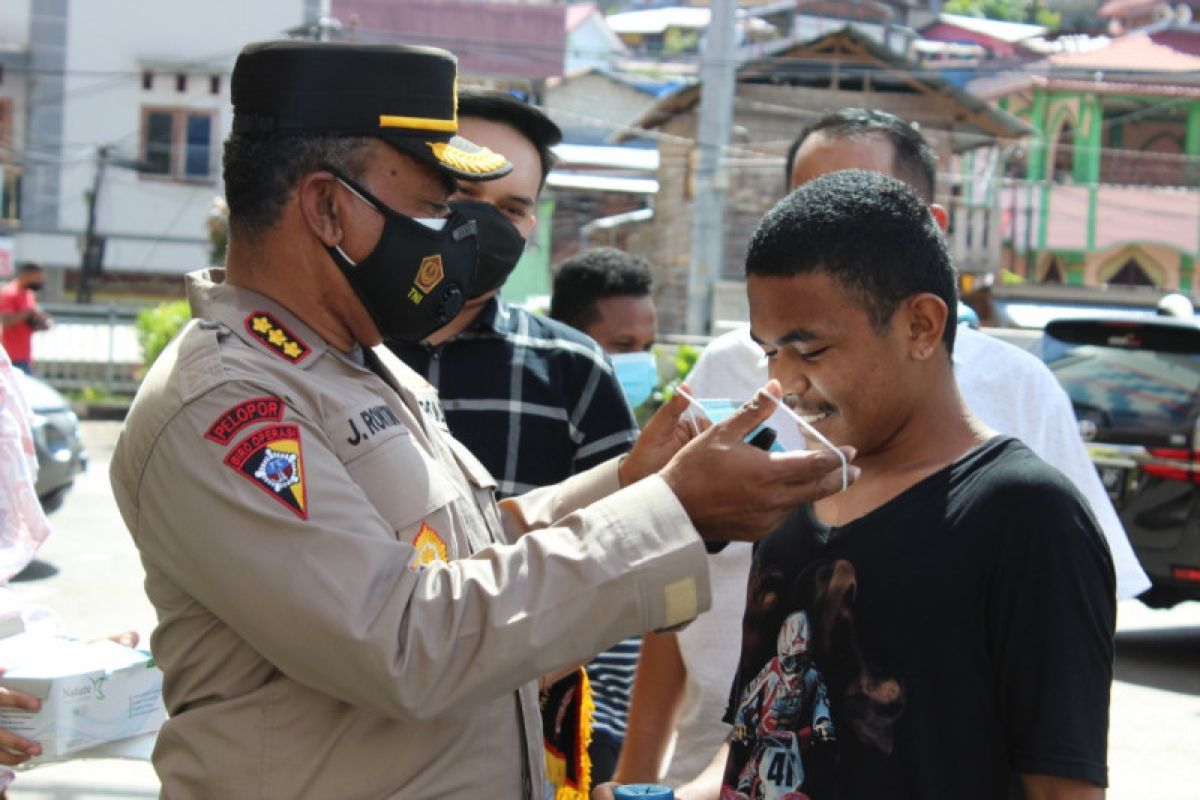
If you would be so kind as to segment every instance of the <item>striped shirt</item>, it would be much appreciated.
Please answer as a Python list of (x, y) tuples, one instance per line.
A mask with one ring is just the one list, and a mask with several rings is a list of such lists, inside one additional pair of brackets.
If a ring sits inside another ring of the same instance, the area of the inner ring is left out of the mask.
[[(394, 353), (437, 388), (449, 429), (496, 477), (501, 498), (555, 483), (630, 450), (639, 430), (607, 357), (592, 339), (565, 324), (526, 311), (494, 298), (466, 330), (437, 346), (388, 342)], [(595, 698), (594, 727), (622, 740), (641, 638), (634, 637), (601, 654), (586, 667)]]
[(633, 684), (641, 646), (641, 637), (630, 637), (596, 657), (586, 668), (589, 679), (592, 683), (595, 708), (593, 727), (595, 733), (605, 733), (619, 742), (624, 739)]

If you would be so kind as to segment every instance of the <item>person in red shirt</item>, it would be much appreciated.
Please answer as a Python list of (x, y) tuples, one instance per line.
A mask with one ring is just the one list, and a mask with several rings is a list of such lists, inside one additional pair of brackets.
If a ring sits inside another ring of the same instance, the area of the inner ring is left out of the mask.
[(35, 294), (44, 285), (44, 273), (40, 266), (31, 262), (25, 262), (19, 266), (17, 277), (0, 288), (0, 324), (2, 328), (2, 342), (14, 366), (29, 374), (32, 366), (31, 340), (33, 332), (49, 329), (52, 318), (37, 305)]

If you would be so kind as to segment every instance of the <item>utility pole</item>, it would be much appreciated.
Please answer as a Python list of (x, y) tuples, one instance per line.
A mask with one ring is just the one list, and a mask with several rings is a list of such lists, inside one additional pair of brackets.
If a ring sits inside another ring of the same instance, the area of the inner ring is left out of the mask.
[(687, 333), (697, 335), (709, 334), (711, 318), (713, 285), (722, 273), (725, 246), (724, 225), (728, 186), (728, 171), (723, 162), (731, 138), (735, 76), (734, 40), (737, 0), (714, 0), (711, 5), (711, 14), (701, 66), (701, 93), (698, 138), (699, 153), (694, 192), (692, 241), (688, 273)]
[(103, 239), (95, 235), (96, 213), (105, 170), (112, 150), (111, 146), (102, 145), (97, 148), (97, 164), (92, 187), (87, 197), (88, 214), (82, 250), (80, 274), (77, 289), (76, 302), (82, 304), (91, 302), (92, 297), (89, 283), (91, 278), (99, 275), (102, 267)]

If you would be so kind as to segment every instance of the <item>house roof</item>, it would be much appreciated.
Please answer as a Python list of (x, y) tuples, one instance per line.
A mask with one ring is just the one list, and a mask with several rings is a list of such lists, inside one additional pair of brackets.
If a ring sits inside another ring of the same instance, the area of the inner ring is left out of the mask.
[(668, 28), (682, 28), (703, 29), (708, 27), (712, 11), (707, 7), (672, 6), (668, 7), (626, 12), (609, 15), (606, 20), (614, 32), (621, 34), (655, 35), (664, 33)]
[(599, 13), (597, 8), (593, 3), (570, 4), (566, 8), (565, 21), (565, 30), (569, 32), (573, 31), (594, 13)]
[(548, 89), (559, 87), (584, 79), (590, 76), (600, 78), (650, 96), (656, 96), (661, 93), (663, 86), (669, 85), (673, 88), (679, 84), (669, 84), (663, 81), (654, 81), (644, 78), (632, 76), (595, 67), (583, 67), (567, 73), (561, 76), (548, 79), (546, 85)]
[[(738, 83), (787, 83), (824, 81), (837, 64), (843, 75), (868, 75), (875, 86), (945, 97), (964, 110), (961, 131), (969, 135), (953, 145), (955, 150), (965, 150), (978, 144), (980, 137), (1018, 138), (1033, 133), (1028, 124), (958, 88), (937, 73), (926, 70), (861, 33), (850, 26), (787, 49), (770, 57), (748, 62), (737, 71)], [(658, 128), (673, 117), (698, 106), (701, 86), (694, 84), (663, 97), (634, 123), (637, 128)]]
[(983, 35), (996, 40), (1011, 44), (1043, 35), (1049, 30), (1045, 26), (996, 20), (986, 18), (942, 13), (938, 15), (937, 20), (925, 28), (931, 27), (940, 23), (953, 26), (972, 33)]
[(1102, 17), (1114, 17), (1118, 18), (1144, 11), (1147, 11), (1160, 4), (1163, 0), (1109, 0), (1099, 8), (1097, 14)]
[(1155, 32), (1132, 32), (1112, 40), (1107, 47), (1085, 52), (1062, 53), (1051, 56), (1039, 65), (1030, 65), (1035, 69), (1047, 63), (1056, 71), (1073, 69), (1101, 70), (1137, 73), (1155, 73), (1200, 72), (1200, 33), (1178, 29), (1168, 29)]
[(402, 3), (391, 0), (332, 0), (331, 13), (339, 19), (357, 21), (344, 32), (350, 40), (399, 42), (445, 48), (457, 55), (461, 72), (514, 78), (541, 79), (561, 74), (565, 60), (568, 6), (514, 2), (480, 2), (476, 0), (406, 0)]
[(1190, 85), (1154, 83), (1135, 83), (1105, 80), (1100, 83), (1090, 80), (1066, 78), (1019, 72), (1011, 72), (969, 82), (968, 87), (974, 94), (984, 99), (991, 100), (1036, 88), (1052, 91), (1073, 91), (1100, 94), (1135, 95), (1149, 97), (1200, 99), (1200, 84)]

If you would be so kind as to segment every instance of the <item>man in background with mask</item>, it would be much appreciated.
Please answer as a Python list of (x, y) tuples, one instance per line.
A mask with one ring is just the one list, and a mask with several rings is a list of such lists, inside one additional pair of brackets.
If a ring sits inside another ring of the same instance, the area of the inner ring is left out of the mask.
[(648, 400), (657, 383), (657, 373), (651, 350), (656, 341), (657, 313), (651, 292), (652, 276), (650, 265), (645, 259), (611, 247), (600, 247), (588, 250), (564, 260), (555, 269), (549, 317), (582, 331), (598, 343), (610, 358), (630, 406), (636, 409)]
[(36, 300), (36, 293), (44, 286), (44, 273), (40, 266), (31, 262), (24, 262), (19, 266), (17, 276), (0, 289), (0, 323), (3, 327), (2, 342), (13, 366), (31, 375), (32, 365), (32, 333), (50, 328), (52, 317), (39, 307)]
[[(650, 351), (656, 339), (657, 314), (651, 293), (652, 277), (648, 261), (612, 247), (590, 249), (561, 262), (555, 270), (549, 316), (586, 333), (605, 349), (630, 407), (636, 409), (648, 400), (657, 384), (655, 357)], [(641, 637), (631, 637), (593, 659), (585, 668), (593, 691), (595, 709), (589, 754), (594, 782), (605, 782), (613, 775), (624, 738), (631, 693), (640, 650)]]
[(112, 489), (146, 570), (145, 589), (159, 616), (151, 647), (162, 670), (168, 713), (153, 755), (165, 795), (177, 800), (214, 797), (540, 797), (543, 777), (535, 680), (646, 629), (681, 626), (709, 605), (701, 536), (752, 538), (775, 526), (796, 503), (824, 495), (841, 485), (834, 454), (770, 456), (739, 442), (765, 415), (765, 393), (728, 424), (715, 426), (681, 447), (680, 403), (668, 404), (631, 451), (563, 484), (497, 505), (488, 471), (422, 409), (437, 404), (432, 388), (379, 344), (385, 338), (419, 342), (458, 313), (476, 271), (476, 223), (446, 208), (453, 177), (497, 178), (510, 170), (507, 160), (456, 135), (454, 58), (435, 48), (294, 41), (251, 44), (240, 53), (230, 81), (234, 115), (222, 165), (231, 217), (227, 267), (188, 276), (193, 319), (152, 366), (132, 406), (111, 462)]
[(496, 478), (500, 499), (553, 483), (627, 451), (637, 435), (637, 426), (599, 346), (571, 327), (505, 303), (498, 291), (518, 262), (524, 243), (536, 227), (536, 202), (555, 158), (550, 148), (562, 139), (558, 127), (539, 110), (503, 92), (462, 89), (459, 96), (460, 131), (464, 136), (506, 157), (513, 165), (511, 173), (491, 182), (460, 178), (450, 205), (479, 223), (480, 271), (462, 312), (449, 324), (417, 343), (387, 341), (390, 348), (409, 366), (427, 378), (437, 391), (448, 428)]

